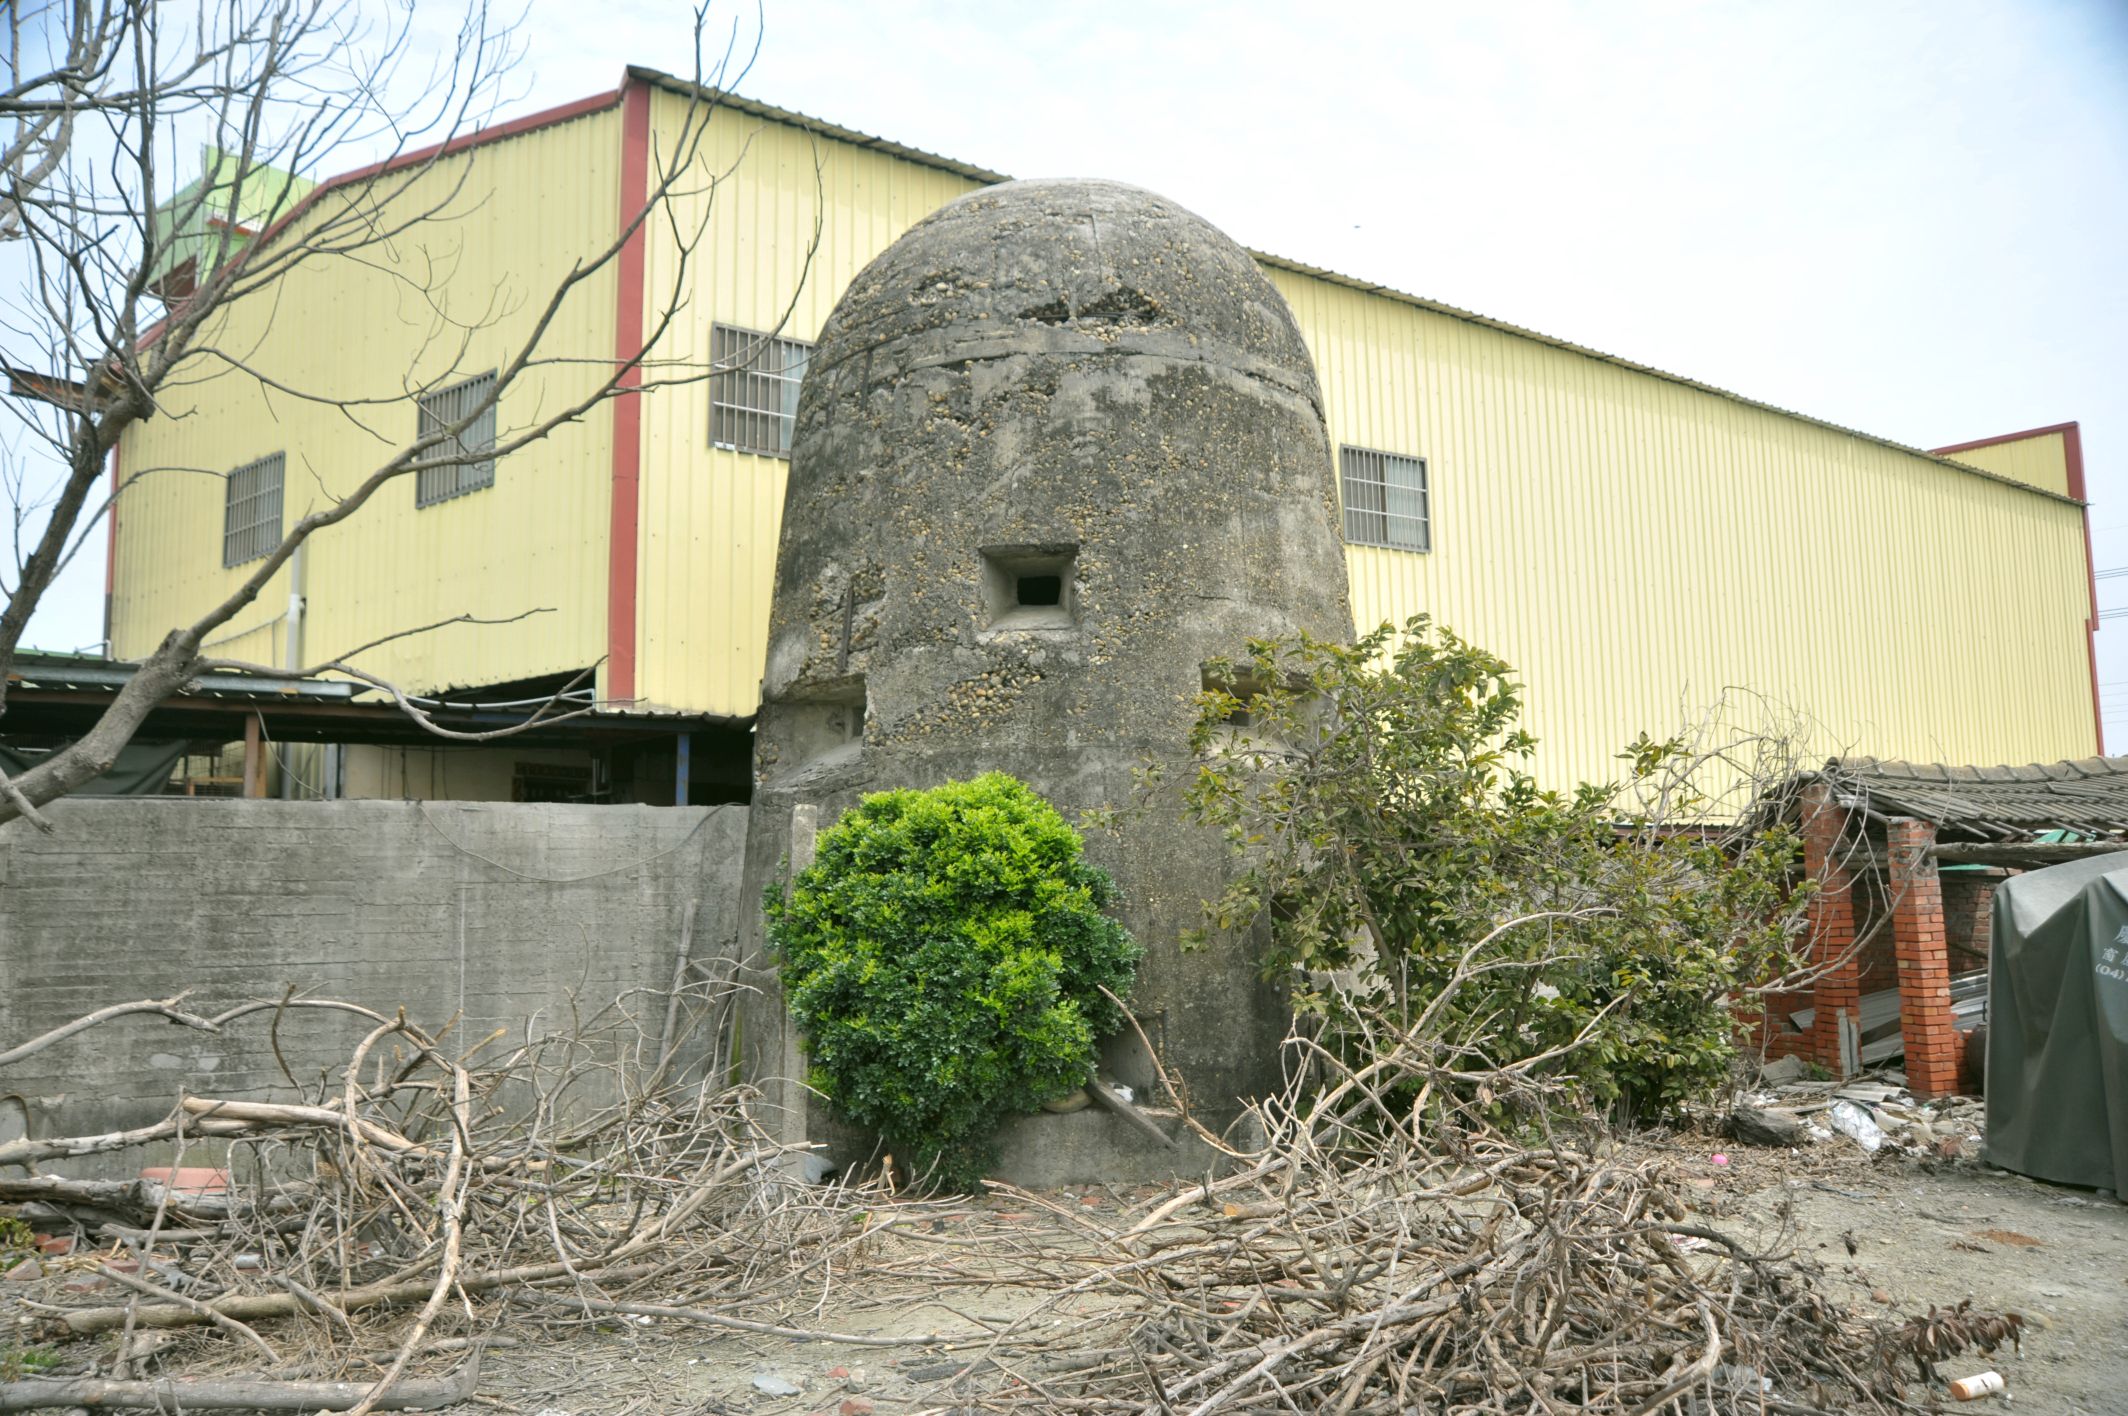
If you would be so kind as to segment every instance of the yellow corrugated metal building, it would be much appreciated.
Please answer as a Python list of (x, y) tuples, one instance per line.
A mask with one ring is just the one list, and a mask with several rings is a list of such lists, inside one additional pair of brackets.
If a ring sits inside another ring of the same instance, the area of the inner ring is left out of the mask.
[[(1809, 715), (1825, 750), (1977, 764), (2087, 756), (2099, 750), (2089, 634), (2094, 627), (2080, 451), (2073, 424), (1928, 454), (1407, 295), (1264, 255), (1318, 362), (1333, 445), (1384, 455), (1352, 464), (1399, 483), (1424, 520), (1348, 514), (1349, 554), (1355, 611), (1363, 625), (1425, 612), (1513, 662), (1526, 682), (1542, 777), (1557, 783), (1612, 775), (1619, 746), (1644, 728), (1661, 735), (1728, 690), (1756, 690)], [(854, 273), (923, 215), (1000, 175), (748, 102), (728, 99), (710, 119), (695, 160), (718, 184), (693, 184), (618, 262), (571, 294), (544, 350), (558, 361), (502, 398), (497, 437), (545, 416), (685, 301), (644, 364), (648, 388), (497, 462), (491, 483), (420, 503), (411, 478), (309, 544), (295, 600), (280, 583), (235, 622), (220, 655), (271, 663), (316, 659), (459, 613), (491, 619), (549, 609), (517, 624), (451, 627), (374, 649), (359, 662), (415, 692), (540, 684), (598, 662), (598, 696), (611, 708), (743, 722), (756, 705), (786, 468), (773, 450), (793, 368)], [(478, 135), (415, 170), (444, 210), (390, 247), (398, 264), (321, 261), (267, 301), (236, 307), (213, 342), (287, 386), (360, 400), (347, 411), (269, 391), (243, 370), (210, 362), (121, 446), (110, 608), (113, 654), (135, 656), (242, 575), (223, 565), (233, 501), (223, 474), (281, 454), (285, 519), (348, 488), (416, 429), (417, 401), (505, 361), (569, 263), (608, 244), (700, 109), (689, 86), (635, 69), (618, 91)], [(499, 746), (454, 775), (381, 748), (347, 762), (335, 779), (350, 793), (504, 795), (511, 779)], [(390, 173), (324, 184), (295, 224), (352, 200)], [(745, 340), (754, 374), (707, 378)]]
[[(172, 626), (232, 593), (266, 545), (231, 546), (230, 492), (218, 474), (281, 457), (281, 525), (343, 497), (416, 435), (420, 414), (410, 388), (449, 389), (497, 370), (522, 344), (546, 298), (581, 254), (614, 240), (621, 126), (616, 105), (607, 104), (376, 182), (395, 185), (394, 210), (435, 214), (394, 240), (365, 246), (358, 258), (304, 260), (263, 295), (232, 302), (167, 385), (155, 416), (129, 429), (115, 460), (121, 489), (112, 541), (110, 628), (114, 657), (146, 654)], [(580, 668), (604, 653), (612, 410), (609, 404), (504, 460), (492, 486), (418, 505), (416, 479), (396, 480), (349, 521), (310, 540), (301, 558), (209, 643), (215, 656), (274, 666), (337, 655), (374, 639), (460, 614), (499, 620), (537, 607), (552, 611), (510, 625), (454, 626), (384, 644), (359, 662), (413, 690), (513, 680)], [(550, 350), (570, 358), (611, 359), (617, 282), (609, 270), (576, 288), (557, 310)], [(591, 387), (595, 371), (563, 362), (527, 372), (500, 413), (501, 439)], [(284, 240), (357, 209), (370, 182), (327, 184), (288, 220)], [(291, 645), (290, 575), (301, 575), (299, 643)]]

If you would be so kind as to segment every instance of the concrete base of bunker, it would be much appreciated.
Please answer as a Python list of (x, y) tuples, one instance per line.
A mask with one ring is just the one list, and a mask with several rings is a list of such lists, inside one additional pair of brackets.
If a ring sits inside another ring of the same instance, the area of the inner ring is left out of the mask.
[(1225, 1169), (1226, 1159), (1187, 1129), (1178, 1117), (1153, 1113), (1151, 1118), (1172, 1137), (1172, 1148), (1162, 1148), (1120, 1118), (1101, 1110), (1089, 1109), (1066, 1115), (1042, 1114), (1011, 1119), (1000, 1131), (1000, 1176), (1019, 1186), (1036, 1188), (1080, 1184), (1136, 1185), (1161, 1182)]
[[(1045, 1112), (1005, 1119), (995, 1135), (999, 1160), (990, 1177), (1024, 1189), (1097, 1184), (1122, 1185), (1153, 1184), (1226, 1172), (1231, 1162), (1201, 1138), (1172, 1110), (1142, 1107), (1139, 1113), (1167, 1138), (1165, 1145), (1123, 1118), (1094, 1106), (1066, 1114)], [(817, 1113), (811, 1117), (819, 1155), (828, 1171), (862, 1173), (879, 1165), (884, 1151), (876, 1136)], [(1244, 1124), (1233, 1129), (1254, 1138), (1255, 1130)]]

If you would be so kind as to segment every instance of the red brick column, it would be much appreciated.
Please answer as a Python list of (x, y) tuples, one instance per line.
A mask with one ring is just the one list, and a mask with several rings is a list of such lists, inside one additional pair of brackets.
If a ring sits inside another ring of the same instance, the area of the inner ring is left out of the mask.
[(1917, 1098), (1928, 1099), (1957, 1091), (1961, 1049), (1951, 1010), (1948, 957), (1941, 885), (1933, 853), (1936, 832), (1930, 823), (1898, 817), (1888, 827), (1888, 850), (1902, 1030), (1908, 1086)]
[(1823, 971), (1814, 986), (1811, 1058), (1835, 1074), (1842, 1076), (1838, 1018), (1842, 1009), (1859, 1028), (1859, 964), (1855, 948), (1854, 876), (1848, 867), (1843, 839), (1848, 824), (1849, 810), (1835, 803), (1829, 786), (1821, 782), (1807, 788), (1800, 799), (1806, 874), (1819, 885), (1808, 910), (1808, 959), (1814, 971)]

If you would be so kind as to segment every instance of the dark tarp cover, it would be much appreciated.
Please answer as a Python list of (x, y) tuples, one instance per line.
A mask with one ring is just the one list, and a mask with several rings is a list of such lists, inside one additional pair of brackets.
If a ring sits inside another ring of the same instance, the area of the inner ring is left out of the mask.
[[(177, 760), (183, 754), (187, 743), (180, 741), (133, 741), (122, 747), (111, 770), (72, 791), (71, 796), (154, 796), (163, 793)], [(52, 750), (0, 744), (0, 768), (12, 779), (47, 759)]]
[(2012, 877), (1997, 889), (1993, 901), (1986, 1083), (1986, 1157), (1993, 1165), (2045, 1180), (2115, 1191), (2128, 1188), (2128, 860), (2110, 853)]

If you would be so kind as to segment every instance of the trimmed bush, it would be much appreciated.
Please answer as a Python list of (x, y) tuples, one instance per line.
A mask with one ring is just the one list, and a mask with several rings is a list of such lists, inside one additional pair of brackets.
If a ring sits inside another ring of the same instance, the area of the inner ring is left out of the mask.
[(894, 1152), (940, 1185), (971, 1188), (994, 1161), (995, 1126), (1091, 1080), (1097, 1039), (1122, 1026), (1122, 1015), (1099, 990), (1126, 997), (1142, 950), (1104, 911), (1119, 897), (1109, 874), (1083, 859), (1081, 837), (1050, 804), (1013, 777), (993, 772), (970, 781), (870, 795), (820, 836), (815, 863), (765, 899), (771, 941), (782, 957), (785, 993), (810, 1055), (810, 1080), (846, 1118), (879, 1132)]

